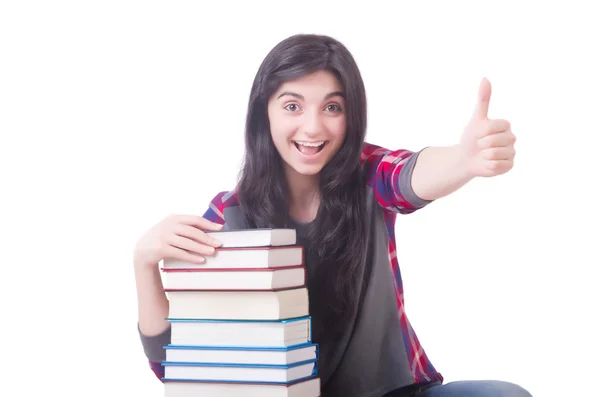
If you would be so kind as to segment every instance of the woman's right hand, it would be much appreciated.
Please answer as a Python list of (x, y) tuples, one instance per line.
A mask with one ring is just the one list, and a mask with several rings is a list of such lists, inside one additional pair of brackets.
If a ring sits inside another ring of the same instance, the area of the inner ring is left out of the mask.
[(135, 245), (134, 256), (134, 266), (141, 268), (154, 268), (164, 258), (175, 259), (198, 264), (205, 262), (205, 256), (211, 255), (215, 252), (215, 248), (221, 245), (219, 241), (207, 235), (204, 231), (218, 231), (222, 229), (223, 225), (211, 222), (201, 216), (187, 215), (173, 215), (166, 218), (147, 231)]

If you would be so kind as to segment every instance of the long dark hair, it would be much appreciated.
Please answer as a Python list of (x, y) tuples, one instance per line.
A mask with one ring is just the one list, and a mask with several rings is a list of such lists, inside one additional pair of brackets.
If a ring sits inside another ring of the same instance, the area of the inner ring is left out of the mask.
[(360, 163), (360, 158), (365, 137), (367, 116), (366, 97), (363, 80), (353, 57), (344, 45), (331, 37), (320, 35), (298, 34), (283, 40), (272, 49), (261, 64), (255, 77), (250, 94), (246, 123), (245, 156), (238, 187), (238, 197), (249, 227), (284, 227), (289, 218), (288, 197), (288, 187), (281, 158), (271, 138), (267, 109), (269, 99), (284, 81), (295, 79), (320, 70), (329, 71), (337, 77), (345, 95), (346, 137), (340, 149), (319, 174), (321, 200), (316, 219), (312, 224), (309, 233), (309, 244), (318, 263), (319, 280), (311, 294), (330, 310), (326, 318), (343, 316), (349, 300), (355, 298), (353, 294), (364, 257), (366, 231), (364, 223), (365, 205), (365, 182)]

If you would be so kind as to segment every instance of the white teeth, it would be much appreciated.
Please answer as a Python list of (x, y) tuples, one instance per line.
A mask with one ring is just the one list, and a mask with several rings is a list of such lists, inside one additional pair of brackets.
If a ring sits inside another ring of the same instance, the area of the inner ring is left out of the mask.
[(295, 141), (298, 145), (310, 147), (317, 147), (322, 146), (325, 142), (326, 141), (316, 142), (307, 142)]

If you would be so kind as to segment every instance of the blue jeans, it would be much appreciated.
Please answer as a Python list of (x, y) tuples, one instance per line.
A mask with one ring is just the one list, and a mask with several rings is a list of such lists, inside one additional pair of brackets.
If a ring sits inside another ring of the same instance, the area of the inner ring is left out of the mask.
[(533, 397), (530, 393), (520, 386), (509, 382), (490, 380), (475, 380), (473, 381), (455, 381), (444, 384), (435, 384), (415, 389), (413, 388), (397, 393), (390, 394), (390, 397), (479, 397)]

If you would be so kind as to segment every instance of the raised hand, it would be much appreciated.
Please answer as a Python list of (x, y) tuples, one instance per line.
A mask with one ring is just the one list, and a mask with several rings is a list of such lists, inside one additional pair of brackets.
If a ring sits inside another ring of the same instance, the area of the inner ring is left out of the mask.
[(174, 215), (166, 218), (151, 228), (136, 244), (134, 254), (134, 263), (136, 267), (146, 268), (155, 267), (162, 260), (166, 258), (177, 259), (193, 263), (204, 263), (206, 255), (212, 255), (217, 247), (221, 245), (219, 241), (207, 235), (204, 231), (218, 231), (222, 229), (222, 225), (211, 222), (201, 216), (187, 215)]
[(471, 119), (467, 125), (461, 139), (460, 146), (461, 159), (469, 175), (473, 177), (479, 176), (486, 177), (501, 175), (512, 169), (514, 163), (516, 138), (511, 129), (511, 125), (507, 120), (499, 119), (488, 119), (488, 112), (491, 94), (491, 84), (485, 77), (480, 85), (476, 106)]

